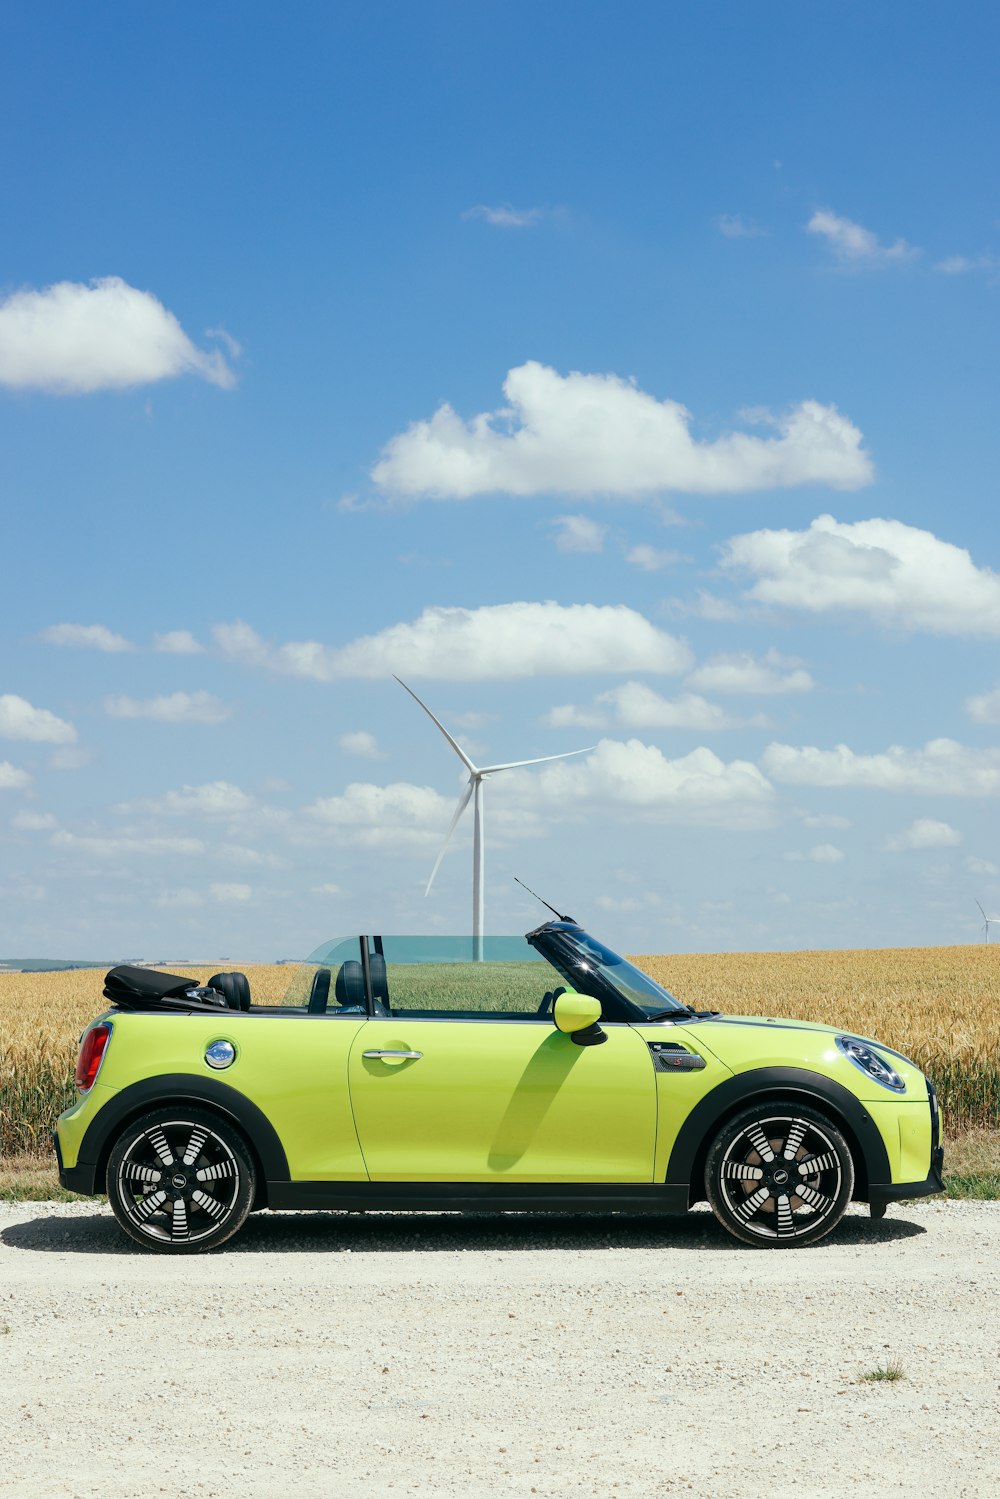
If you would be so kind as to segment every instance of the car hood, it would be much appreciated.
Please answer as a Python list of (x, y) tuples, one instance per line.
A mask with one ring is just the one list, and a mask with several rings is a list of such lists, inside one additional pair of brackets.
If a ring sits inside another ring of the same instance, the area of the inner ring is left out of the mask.
[[(798, 1020), (766, 1017), (720, 1015), (682, 1022), (682, 1027), (694, 1045), (708, 1050), (734, 1071), (763, 1066), (820, 1066), (832, 1076), (843, 1072), (849, 1077), (854, 1070), (834, 1045), (835, 1037), (846, 1034), (857, 1035), (842, 1028)], [(861, 1040), (894, 1058), (918, 1075), (909, 1059), (876, 1039), (859, 1036)]]

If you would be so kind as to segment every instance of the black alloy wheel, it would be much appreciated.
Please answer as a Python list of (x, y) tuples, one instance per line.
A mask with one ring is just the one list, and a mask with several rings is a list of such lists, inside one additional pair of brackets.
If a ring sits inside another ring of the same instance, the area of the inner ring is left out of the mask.
[(217, 1247), (235, 1234), (250, 1212), (256, 1189), (255, 1169), (241, 1134), (210, 1112), (180, 1107), (153, 1112), (132, 1123), (115, 1142), (107, 1168), (107, 1194), (114, 1213), (124, 1232), (143, 1247), (163, 1252), (199, 1252)]
[(800, 1247), (818, 1242), (839, 1223), (853, 1194), (855, 1176), (853, 1158), (844, 1136), (825, 1116), (797, 1102), (780, 1100), (764, 1103), (733, 1118), (720, 1129), (708, 1152), (705, 1175), (705, 1193), (716, 1217), (731, 1236), (758, 1247)]

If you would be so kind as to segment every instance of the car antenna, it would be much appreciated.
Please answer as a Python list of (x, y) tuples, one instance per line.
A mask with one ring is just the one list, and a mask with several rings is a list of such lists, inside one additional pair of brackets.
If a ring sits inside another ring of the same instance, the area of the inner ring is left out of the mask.
[(575, 925), (576, 923), (573, 917), (559, 913), (558, 911), (523, 882), (519, 878), (515, 876), (515, 882), (522, 886), (526, 891), (552, 912), (561, 921), (569, 922)]

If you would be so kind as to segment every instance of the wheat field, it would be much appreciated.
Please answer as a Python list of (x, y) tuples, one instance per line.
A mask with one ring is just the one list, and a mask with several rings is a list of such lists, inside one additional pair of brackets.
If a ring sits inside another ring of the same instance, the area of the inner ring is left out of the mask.
[[(1000, 1129), (1000, 944), (993, 946), (862, 951), (640, 956), (634, 961), (687, 1003), (730, 1013), (794, 1017), (829, 1024), (879, 1040), (912, 1058), (935, 1081), (949, 1129)], [(96, 969), (37, 974), (0, 973), (0, 1157), (47, 1150), (53, 1118), (75, 1096), (72, 1081), (78, 1037), (84, 1026), (107, 1006), (102, 997), (103, 972)], [(249, 965), (245, 969), (256, 1002), (279, 1004), (296, 972), (285, 965)], [(208, 968), (189, 972), (202, 981), (215, 970)]]

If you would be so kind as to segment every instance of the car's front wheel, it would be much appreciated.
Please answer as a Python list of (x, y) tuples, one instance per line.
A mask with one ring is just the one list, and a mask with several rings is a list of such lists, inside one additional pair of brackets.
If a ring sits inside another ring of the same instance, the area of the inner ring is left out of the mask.
[(737, 1240), (763, 1247), (803, 1246), (815, 1243), (831, 1231), (842, 1217), (853, 1194), (855, 1173), (851, 1151), (842, 1133), (821, 1113), (791, 1101), (776, 1100), (746, 1110), (724, 1124), (709, 1147), (705, 1175), (706, 1196), (718, 1220)]
[(251, 1209), (256, 1187), (254, 1166), (242, 1135), (210, 1112), (180, 1107), (154, 1111), (129, 1125), (112, 1148), (107, 1171), (107, 1196), (123, 1231), (144, 1247), (164, 1252), (195, 1252), (216, 1248), (238, 1231)]

